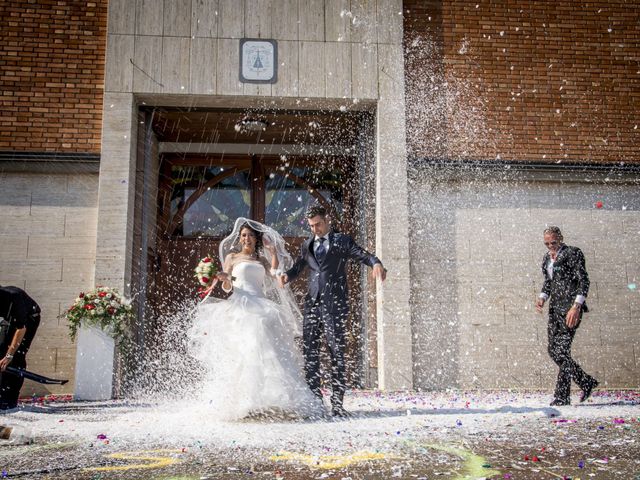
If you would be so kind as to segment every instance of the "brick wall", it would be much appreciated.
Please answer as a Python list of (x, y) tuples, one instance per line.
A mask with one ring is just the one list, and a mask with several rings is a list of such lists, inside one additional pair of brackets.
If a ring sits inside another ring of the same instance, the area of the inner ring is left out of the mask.
[(640, 104), (640, 78), (638, 71), (640, 24), (640, 4), (623, 0), (580, 2), (572, 0), (436, 1), (404, 0), (406, 69), (407, 127), (410, 154), (426, 157), (457, 159), (491, 159), (541, 161), (640, 161), (640, 132), (637, 111)]
[(100, 153), (107, 18), (107, 0), (100, 0), (92, 2), (55, 0), (21, 1), (0, 0), (0, 150), (21, 151), (55, 151)]

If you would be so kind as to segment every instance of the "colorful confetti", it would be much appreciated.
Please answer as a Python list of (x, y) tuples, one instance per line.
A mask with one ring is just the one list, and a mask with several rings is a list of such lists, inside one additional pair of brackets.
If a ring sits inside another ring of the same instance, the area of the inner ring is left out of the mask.
[[(628, 460), (617, 460), (616, 456), (629, 436), (639, 428), (637, 408), (640, 403), (640, 392), (598, 390), (589, 409), (579, 408), (578, 402), (562, 417), (552, 418), (547, 392), (526, 393), (505, 391), (485, 392), (408, 392), (348, 391), (345, 407), (356, 415), (347, 421), (275, 422), (253, 421), (221, 424), (208, 418), (203, 412), (213, 407), (206, 402), (198, 406), (194, 403), (140, 404), (116, 401), (106, 406), (78, 402), (70, 405), (55, 404), (19, 413), (33, 433), (46, 442), (60, 440), (79, 443), (92, 458), (102, 450), (112, 452), (108, 444), (125, 445), (134, 444), (142, 449), (173, 445), (178, 455), (205, 461), (213, 454), (230, 459), (244, 476), (258, 474), (241, 458), (266, 461), (274, 454), (274, 462), (286, 462), (287, 468), (274, 463), (271, 475), (278, 465), (288, 479), (289, 468), (321, 470), (312, 478), (318, 478), (324, 468), (362, 468), (365, 464), (384, 471), (379, 478), (416, 478), (439, 478), (437, 463), (454, 455), (463, 458), (463, 464), (473, 458), (473, 478), (491, 477), (509, 479), (519, 478), (522, 470), (529, 473), (523, 478), (541, 478), (534, 472), (553, 472), (555, 478), (572, 477), (579, 471), (592, 473), (591, 468), (603, 470), (628, 468)], [(140, 468), (142, 457), (122, 459), (119, 465)], [(595, 436), (582, 433), (595, 431), (600, 448), (590, 448)], [(326, 478), (345, 478), (346, 471), (337, 471)], [(438, 449), (430, 445), (453, 447), (466, 453)], [(64, 417), (64, 427), (50, 427)], [(515, 440), (520, 447), (504, 449)], [(421, 469), (412, 471), (406, 465), (412, 463)], [(301, 474), (292, 474), (292, 478), (308, 478)], [(118, 442), (109, 439), (116, 431)], [(564, 441), (577, 435), (580, 440)], [(273, 452), (287, 452), (278, 457)]]

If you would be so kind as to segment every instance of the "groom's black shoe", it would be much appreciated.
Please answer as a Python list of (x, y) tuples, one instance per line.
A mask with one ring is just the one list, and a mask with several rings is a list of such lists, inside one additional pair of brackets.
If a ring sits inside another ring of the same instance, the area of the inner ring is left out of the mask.
[(550, 404), (550, 406), (566, 406), (570, 405), (570, 400), (560, 399), (554, 399)]
[(348, 418), (350, 415), (350, 413), (346, 411), (342, 405), (337, 405), (332, 407), (332, 415), (333, 417), (342, 418)]
[(593, 389), (597, 387), (600, 383), (598, 381), (594, 379), (594, 380), (588, 383), (586, 387), (582, 391), (582, 393), (580, 399), (580, 403), (584, 402), (585, 401), (591, 396)]

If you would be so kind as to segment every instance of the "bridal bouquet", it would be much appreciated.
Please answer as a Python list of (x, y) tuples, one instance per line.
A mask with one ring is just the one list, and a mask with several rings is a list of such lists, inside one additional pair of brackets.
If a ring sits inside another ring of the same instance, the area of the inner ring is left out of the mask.
[(117, 340), (124, 340), (128, 334), (128, 326), (134, 317), (131, 304), (126, 300), (114, 289), (98, 285), (94, 290), (84, 293), (80, 293), (71, 307), (60, 316), (66, 318), (69, 324), (70, 336), (73, 341), (81, 325), (99, 327), (113, 338)]
[(195, 276), (202, 287), (198, 291), (203, 292), (211, 288), (214, 284), (215, 276), (217, 272), (217, 268), (213, 261), (211, 256), (207, 254), (207, 256), (200, 260), (195, 270)]

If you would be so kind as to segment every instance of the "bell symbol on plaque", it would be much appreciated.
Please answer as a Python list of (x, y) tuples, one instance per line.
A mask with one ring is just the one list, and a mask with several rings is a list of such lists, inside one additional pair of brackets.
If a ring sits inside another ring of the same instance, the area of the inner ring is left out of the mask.
[(258, 69), (263, 69), (264, 67), (261, 60), (260, 53), (258, 52), (256, 56), (255, 63), (254, 61), (253, 68)]

